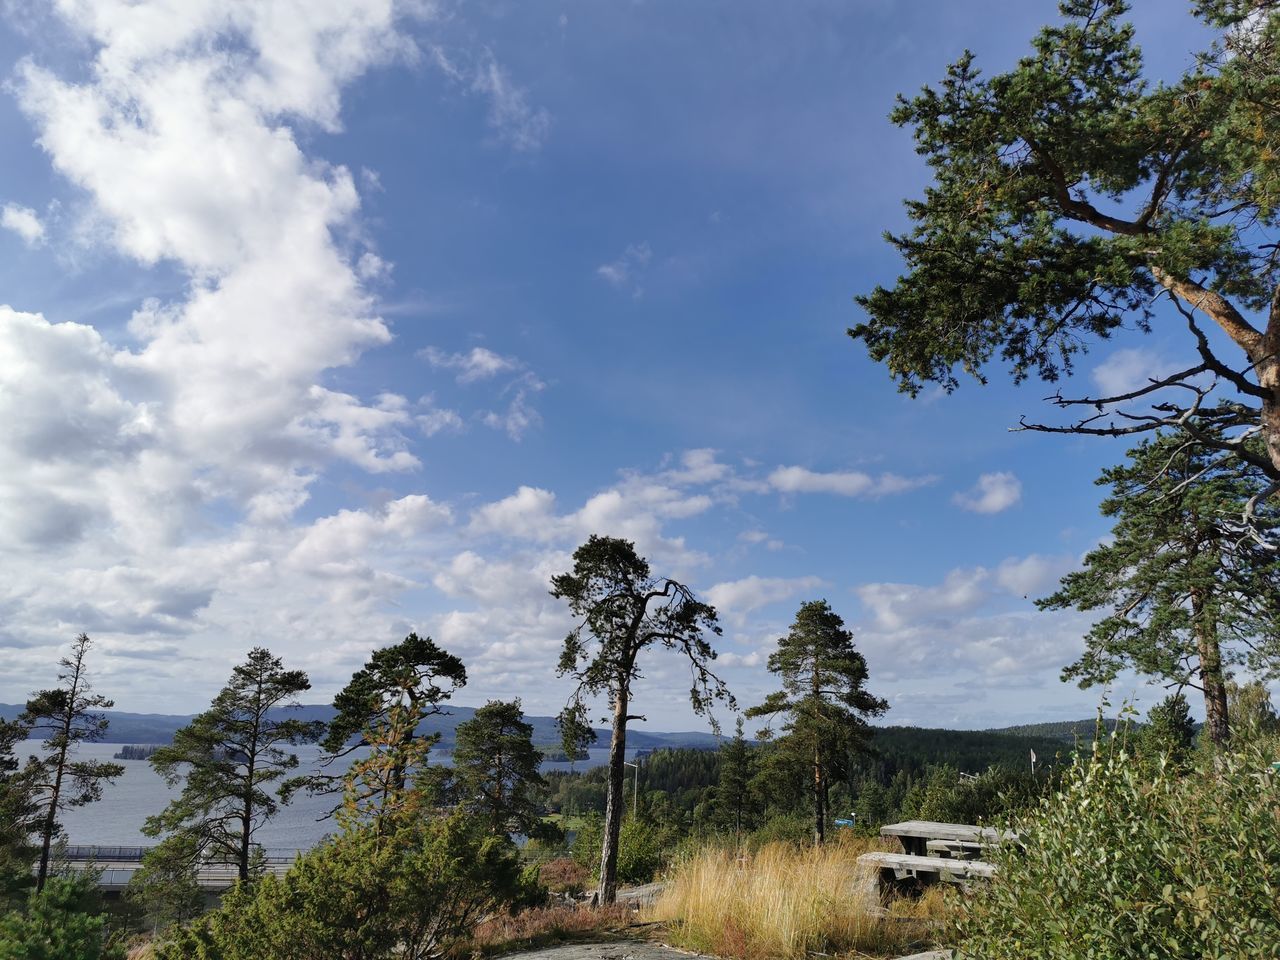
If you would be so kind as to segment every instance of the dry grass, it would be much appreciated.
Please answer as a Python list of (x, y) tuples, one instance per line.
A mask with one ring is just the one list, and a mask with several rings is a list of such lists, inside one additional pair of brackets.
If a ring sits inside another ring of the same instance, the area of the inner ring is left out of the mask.
[(889, 903), (887, 913), (876, 894), (874, 878), (856, 867), (858, 855), (881, 846), (868, 841), (843, 839), (819, 848), (801, 848), (780, 844), (769, 845), (754, 853), (741, 854), (709, 847), (668, 871), (665, 890), (648, 915), (667, 924), (674, 941), (687, 948), (742, 960), (802, 960), (811, 953), (897, 955), (928, 944), (943, 910), (943, 895), (935, 890), (919, 900)]
[(494, 917), (478, 925), (464, 951), (473, 955), (483, 956), (550, 945), (570, 940), (583, 941), (619, 932), (635, 922), (636, 916), (633, 909), (623, 904), (598, 909), (569, 905), (556, 905), (526, 910), (514, 915)]

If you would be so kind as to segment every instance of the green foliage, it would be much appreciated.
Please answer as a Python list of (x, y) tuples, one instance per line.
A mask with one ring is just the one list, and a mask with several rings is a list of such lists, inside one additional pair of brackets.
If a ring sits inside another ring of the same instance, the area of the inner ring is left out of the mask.
[(515, 850), (507, 839), (484, 832), (462, 815), (443, 820), (401, 824), (380, 834), (368, 826), (350, 830), (299, 858), (284, 877), (267, 876), (252, 886), (240, 884), (224, 898), (222, 906), (159, 947), (156, 960), (397, 960), (421, 960), (437, 956), (468, 936), (478, 919), (530, 896)]
[(172, 743), (155, 751), (149, 762), (171, 787), (182, 781), (182, 790), (161, 813), (148, 818), (143, 831), (152, 837), (167, 833), (184, 838), (168, 848), (167, 857), (182, 849), (196, 858), (214, 858), (238, 864), (241, 880), (249, 879), (253, 852), (253, 835), (278, 811), (279, 803), (288, 803), (289, 785), (281, 779), (299, 765), (298, 756), (285, 747), (318, 740), (324, 725), (273, 715), (282, 706), (296, 706), (298, 694), (311, 688), (305, 672), (285, 670), (282, 661), (263, 648), (253, 648), (244, 663), (235, 667), (229, 680), (207, 709), (176, 733)]
[[(352, 762), (342, 780), (345, 816), (357, 820), (379, 821), (413, 816), (439, 800), (442, 772), (428, 765), (430, 750), (440, 741), (440, 735), (419, 733), (419, 726), (426, 718), (444, 713), (443, 703), (467, 681), (463, 661), (438, 647), (431, 638), (410, 634), (400, 643), (375, 651), (365, 666), (356, 672), (334, 701), (337, 714), (329, 726), (322, 745), (335, 760), (365, 748), (368, 754)], [(320, 783), (319, 789), (333, 789), (333, 783)]]
[(959, 958), (1018, 960), (1067, 960), (1140, 957), (1153, 959), (1271, 957), (1280, 941), (1280, 836), (1275, 829), (1275, 810), (1280, 807), (1280, 779), (1268, 769), (1272, 751), (1256, 745), (1206, 758), (1188, 774), (1170, 765), (1138, 762), (1115, 741), (1072, 767), (1060, 789), (1042, 800), (1034, 812), (1013, 822), (1023, 849), (1006, 848), (995, 855), (1000, 871), (995, 881), (961, 901), (956, 932)]
[(480, 819), (495, 833), (509, 834), (514, 831), (530, 836), (543, 834), (546, 829), (541, 816), (541, 796), (547, 785), (538, 770), (543, 757), (532, 745), (532, 726), (523, 720), (520, 700), (510, 702), (491, 701), (476, 711), (473, 719), (457, 727), (453, 764), (454, 792), (460, 807)]
[[(1082, 687), (1109, 683), (1126, 668), (1177, 685), (1192, 683), (1204, 691), (1207, 728), (1214, 742), (1224, 743), (1228, 731), (1224, 667), (1243, 662), (1260, 671), (1280, 669), (1280, 567), (1273, 552), (1240, 535), (1236, 522), (1250, 499), (1261, 494), (1270, 482), (1257, 469), (1190, 442), (1180, 435), (1161, 434), (1130, 449), (1126, 463), (1105, 470), (1097, 483), (1112, 487), (1101, 508), (1104, 515), (1115, 519), (1113, 539), (1087, 554), (1083, 569), (1064, 576), (1059, 592), (1036, 603), (1043, 609), (1075, 608), (1105, 612), (1087, 635), (1085, 655), (1064, 670), (1063, 679), (1077, 679)], [(1264, 532), (1280, 522), (1276, 507), (1263, 506), (1257, 516)]]
[(106, 919), (102, 915), (94, 876), (88, 874), (70, 877), (50, 877), (42, 891), (30, 893), (23, 908), (0, 916), (0, 956), (7, 960), (124, 960), (124, 950), (113, 943)]
[(1167, 697), (1149, 710), (1147, 722), (1140, 734), (1140, 745), (1145, 751), (1156, 756), (1166, 755), (1175, 763), (1183, 763), (1188, 760), (1195, 745), (1196, 726), (1190, 715), (1189, 706), (1184, 695), (1180, 691)]
[(200, 915), (204, 908), (204, 895), (199, 886), (197, 866), (200, 860), (199, 837), (192, 832), (180, 832), (166, 839), (146, 852), (140, 867), (130, 878), (126, 897), (139, 908), (153, 927), (161, 928), (190, 920)]
[(866, 691), (868, 672), (864, 656), (854, 648), (852, 633), (845, 629), (843, 621), (825, 600), (803, 603), (787, 635), (779, 639), (777, 649), (769, 656), (768, 669), (782, 680), (782, 689), (769, 695), (763, 704), (747, 710), (747, 717), (786, 715), (782, 736), (775, 742), (779, 756), (804, 769), (813, 796), (815, 838), (820, 842), (825, 836), (829, 792), (832, 779), (845, 773), (849, 755), (864, 751), (872, 733), (864, 717), (881, 715), (888, 707), (887, 702)]
[[(617, 878), (620, 882), (642, 884), (651, 882), (671, 858), (681, 838), (681, 831), (670, 823), (658, 823), (645, 817), (637, 819), (627, 816), (620, 826), (617, 868)], [(576, 837), (571, 851), (573, 860), (594, 875), (598, 874), (600, 846), (605, 826), (601, 817), (592, 817), (585, 820)]]
[(1280, 736), (1280, 720), (1267, 688), (1263, 682), (1255, 680), (1243, 683), (1229, 681), (1227, 687), (1229, 709), (1235, 737), (1245, 740), (1255, 740)]
[(720, 750), (720, 772), (715, 797), (716, 816), (720, 824), (732, 828), (736, 836), (741, 834), (743, 829), (752, 826), (755, 818), (757, 798), (752, 787), (755, 766), (753, 753), (745, 738), (742, 718), (738, 716), (734, 737), (723, 744)]
[(103, 785), (122, 775), (125, 769), (120, 764), (75, 758), (77, 744), (101, 741), (108, 726), (107, 718), (96, 711), (113, 707), (113, 700), (92, 693), (86, 660), (93, 641), (82, 632), (73, 642), (70, 655), (60, 659), (59, 686), (38, 692), (28, 701), (19, 722), (32, 734), (43, 739), (44, 758), (29, 761), (22, 777), (34, 796), (40, 847), (35, 889), (42, 890), (48, 877), (53, 843), (63, 833), (58, 817), (64, 808), (82, 806), (100, 799)]
[(0, 911), (7, 909), (25, 897), (27, 889), (34, 883), (30, 868), (35, 852), (30, 837), (38, 828), (36, 799), (32, 779), (33, 768), (23, 768), (16, 756), (16, 746), (26, 738), (28, 729), (22, 722), (0, 720)]

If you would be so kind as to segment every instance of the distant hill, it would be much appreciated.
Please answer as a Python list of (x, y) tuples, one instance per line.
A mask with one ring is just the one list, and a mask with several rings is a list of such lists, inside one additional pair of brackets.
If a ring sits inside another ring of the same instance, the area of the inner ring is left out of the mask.
[(1036, 735), (1016, 735), (1001, 731), (972, 731), (893, 726), (876, 726), (870, 744), (876, 755), (860, 760), (859, 765), (870, 772), (875, 772), (887, 782), (899, 769), (915, 774), (931, 766), (947, 764), (964, 772), (979, 773), (991, 766), (1002, 766), (1019, 769), (1030, 765), (1030, 754), (1034, 749), (1039, 763), (1048, 763), (1064, 752), (1064, 741), (1056, 738)]
[[(1072, 744), (1077, 739), (1088, 741), (1093, 740), (1098, 724), (1097, 718), (1079, 720), (1026, 724), (988, 730), (984, 732), (1022, 737), (1045, 737)], [(1101, 722), (1106, 733), (1114, 732), (1120, 721), (1113, 719), (1105, 719)]]
[[(104, 711), (109, 723), (103, 742), (127, 744), (162, 744), (170, 742), (175, 732), (191, 721), (192, 715), (143, 714), (118, 711)], [(720, 742), (714, 734), (699, 731), (659, 733), (633, 727), (628, 730), (628, 746), (635, 748), (689, 747), (702, 748), (714, 747)], [(452, 748), (456, 726), (471, 719), (476, 708), (449, 705), (447, 715), (428, 718), (419, 728), (422, 733), (441, 733), (441, 746), (446, 750)], [(554, 716), (526, 716), (525, 720), (534, 726), (533, 739), (535, 744), (549, 746), (560, 742), (560, 734)], [(303, 705), (287, 714), (292, 718), (328, 722), (335, 713), (330, 705)], [(22, 705), (0, 704), (0, 718), (13, 720), (23, 709)], [(597, 729), (600, 747), (608, 744), (608, 730)]]

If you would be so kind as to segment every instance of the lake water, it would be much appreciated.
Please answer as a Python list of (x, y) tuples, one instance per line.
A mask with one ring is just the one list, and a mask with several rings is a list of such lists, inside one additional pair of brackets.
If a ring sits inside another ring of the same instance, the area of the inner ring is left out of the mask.
[[(126, 772), (112, 784), (104, 787), (102, 800), (80, 807), (65, 810), (61, 818), (71, 845), (124, 846), (152, 845), (157, 840), (146, 836), (140, 831), (147, 817), (159, 813), (181, 787), (169, 788), (146, 760), (121, 760)], [(255, 840), (267, 849), (285, 851), (310, 849), (334, 828), (332, 820), (323, 819), (338, 798), (331, 796), (311, 796), (300, 792), (255, 834)], [(80, 744), (77, 755), (83, 758), (110, 761), (122, 744)], [(316, 745), (305, 745), (295, 748), (301, 762), (297, 774), (316, 770), (320, 751)], [(608, 748), (589, 749), (589, 759), (579, 761), (573, 766), (580, 770), (607, 763)], [(36, 741), (27, 741), (17, 747), (20, 757), (36, 753), (41, 745)], [(570, 769), (569, 762), (544, 762), (542, 772)], [(634, 750), (627, 750), (628, 758), (634, 760)]]

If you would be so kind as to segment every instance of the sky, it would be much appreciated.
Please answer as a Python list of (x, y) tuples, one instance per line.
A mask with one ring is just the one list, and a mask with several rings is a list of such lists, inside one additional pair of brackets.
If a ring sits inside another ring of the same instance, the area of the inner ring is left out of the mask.
[[(570, 617), (547, 587), (590, 533), (630, 538), (659, 574), (684, 581), (721, 612), (718, 668), (743, 707), (774, 688), (764, 662), (803, 601), (825, 598), (845, 620), (870, 666), (869, 688), (892, 704), (882, 723), (971, 728), (1091, 716), (1102, 700), (1148, 704), (1161, 694), (1126, 676), (1111, 691), (1079, 690), (1058, 675), (1080, 653), (1088, 616), (1033, 607), (1108, 532), (1093, 481), (1123, 445), (1011, 431), (1021, 415), (1046, 416), (1044, 384), (1011, 385), (1005, 376), (908, 399), (844, 332), (862, 317), (852, 297), (895, 278), (901, 265), (881, 234), (904, 225), (902, 202), (928, 183), (908, 132), (887, 121), (895, 95), (934, 82), (967, 47), (989, 73), (1011, 66), (1057, 9), (1052, 0), (663, 0), (6, 0), (0, 48), (0, 680), (0, 701), (17, 702), (54, 680), (57, 658), (81, 630), (93, 637), (93, 681), (125, 711), (191, 713), (203, 708), (251, 646), (265, 646), (311, 676), (310, 703), (329, 699), (373, 650), (417, 630), (464, 659), (470, 678), (457, 703), (520, 697), (528, 713), (557, 713), (572, 687), (554, 669)], [(1122, 334), (1085, 357), (1071, 386), (1085, 393), (1177, 364), (1187, 345), (1160, 322), (1154, 335)], [(1132, 11), (1152, 77), (1176, 77), (1205, 39), (1180, 4), (1140, 0)], [(635, 698), (649, 730), (705, 729), (687, 704), (688, 671), (673, 654), (651, 651)]]

